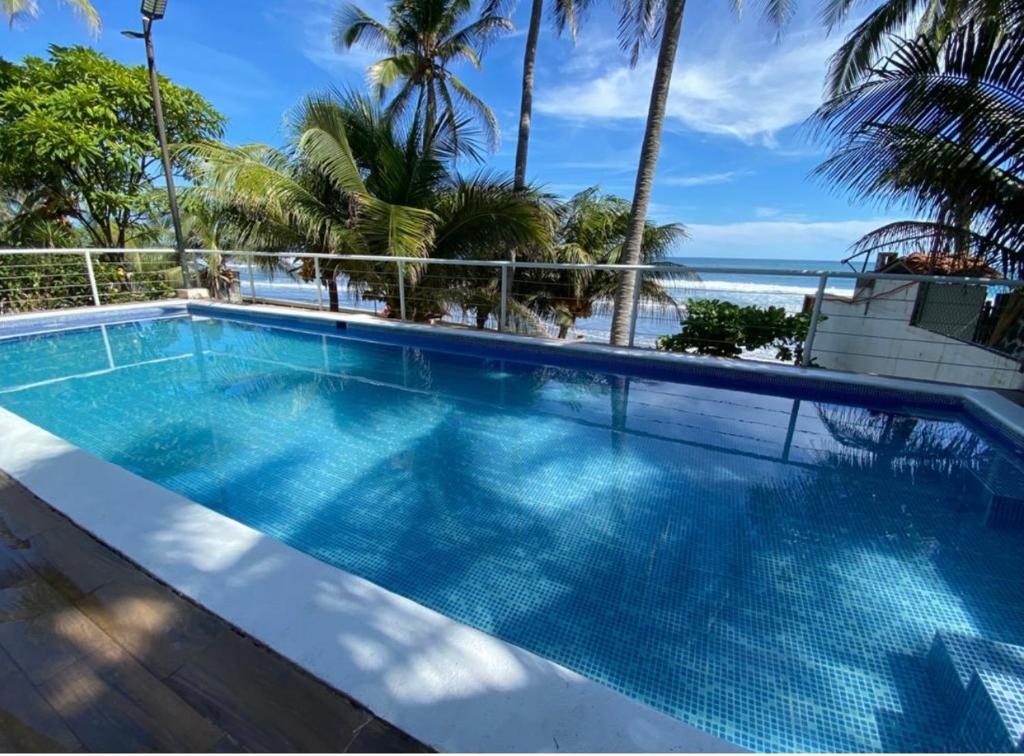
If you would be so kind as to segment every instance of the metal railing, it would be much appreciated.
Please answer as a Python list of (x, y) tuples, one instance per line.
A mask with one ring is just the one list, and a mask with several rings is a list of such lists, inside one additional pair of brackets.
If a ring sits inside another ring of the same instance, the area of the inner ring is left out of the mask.
[[(738, 354), (749, 359), (797, 358), (801, 365), (1009, 388), (1024, 388), (1020, 323), (1024, 316), (1024, 282), (995, 279), (750, 267), (655, 265), (602, 265), (315, 254), (189, 250), (201, 279), (222, 297), (310, 308), (371, 312), (382, 317), (539, 336), (609, 342), (611, 296), (620, 273), (634, 270), (638, 276), (628, 340), (630, 347), (656, 348), (660, 337), (687, 332), (687, 352), (721, 354), (726, 341), (735, 344), (738, 337), (724, 326), (716, 330), (693, 319), (691, 301), (717, 299), (741, 307), (776, 308), (776, 316), (801, 316), (803, 332), (752, 349), (748, 345), (765, 339), (739, 339)], [(0, 314), (171, 297), (181, 280), (172, 249), (128, 250), (0, 250)], [(756, 317), (745, 325), (749, 335), (778, 325)]]

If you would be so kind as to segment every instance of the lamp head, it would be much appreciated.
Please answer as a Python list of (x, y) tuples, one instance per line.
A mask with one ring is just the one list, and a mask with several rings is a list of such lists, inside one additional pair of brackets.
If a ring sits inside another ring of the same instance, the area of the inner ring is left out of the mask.
[(150, 20), (159, 20), (163, 18), (165, 14), (167, 4), (167, 0), (142, 0), (141, 8), (141, 12), (144, 17)]

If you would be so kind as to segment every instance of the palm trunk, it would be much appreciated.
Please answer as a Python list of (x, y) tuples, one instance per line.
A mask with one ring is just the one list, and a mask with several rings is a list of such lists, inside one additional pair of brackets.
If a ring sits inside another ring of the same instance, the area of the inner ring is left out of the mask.
[(337, 279), (335, 275), (332, 273), (324, 276), (324, 281), (327, 285), (329, 300), (329, 310), (332, 312), (338, 312), (340, 308), (339, 293)]
[(526, 188), (526, 174), (530, 131), (531, 127), (535, 61), (541, 21), (543, 13), (543, 0), (533, 0), (524, 56), (519, 130), (515, 164), (514, 187), (517, 192)]
[(432, 81), (427, 81), (426, 108), (424, 123), (423, 144), (423, 150), (425, 154), (429, 151), (434, 139), (434, 133), (436, 126), (436, 95)]
[[(658, 157), (673, 69), (680, 36), (685, 0), (669, 0), (666, 6), (666, 13), (653, 85), (629, 222), (621, 263), (636, 266), (641, 260), (642, 243)], [(621, 346), (628, 343), (632, 317), (632, 305), (637, 276), (635, 271), (621, 273), (615, 301), (611, 332), (611, 344)]]

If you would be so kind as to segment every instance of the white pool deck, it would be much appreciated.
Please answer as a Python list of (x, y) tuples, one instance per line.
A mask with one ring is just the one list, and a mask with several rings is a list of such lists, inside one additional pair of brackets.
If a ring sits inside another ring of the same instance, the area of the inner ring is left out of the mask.
[[(687, 725), (548, 660), (451, 619), (315, 558), (82, 450), (10, 412), (0, 409), (0, 468), (73, 521), (181, 593), (203, 605), (427, 745), (442, 751), (699, 752), (741, 751), (736, 746)], [(958, 397), (1011, 430), (1024, 435), (1024, 409), (992, 391), (815, 370), (807, 375), (886, 390), (896, 389)], [(546, 346), (666, 362), (708, 359), (557, 342)], [(302, 311), (300, 317), (357, 322), (380, 327), (439, 332), (433, 327), (381, 321), (372, 317)], [(731, 369), (791, 376), (804, 372), (787, 366), (720, 361)], [(290, 315), (287, 307), (204, 304), (222, 311)], [(85, 313), (124, 314), (127, 321), (140, 304), (84, 309)], [(537, 339), (469, 332), (466, 337), (537, 344)], [(46, 319), (45, 315), (7, 316), (0, 323)]]

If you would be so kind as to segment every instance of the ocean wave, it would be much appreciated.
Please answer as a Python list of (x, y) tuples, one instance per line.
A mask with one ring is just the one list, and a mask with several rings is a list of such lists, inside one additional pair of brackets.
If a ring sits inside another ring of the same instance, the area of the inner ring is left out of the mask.
[[(718, 292), (749, 295), (756, 294), (796, 296), (813, 295), (817, 292), (817, 281), (810, 281), (806, 286), (754, 281), (723, 281), (719, 280), (701, 281), (685, 281), (664, 279), (658, 282), (670, 292), (682, 292), (701, 295), (705, 298)], [(826, 287), (826, 294), (845, 295), (852, 291), (852, 284), (846, 287)]]

